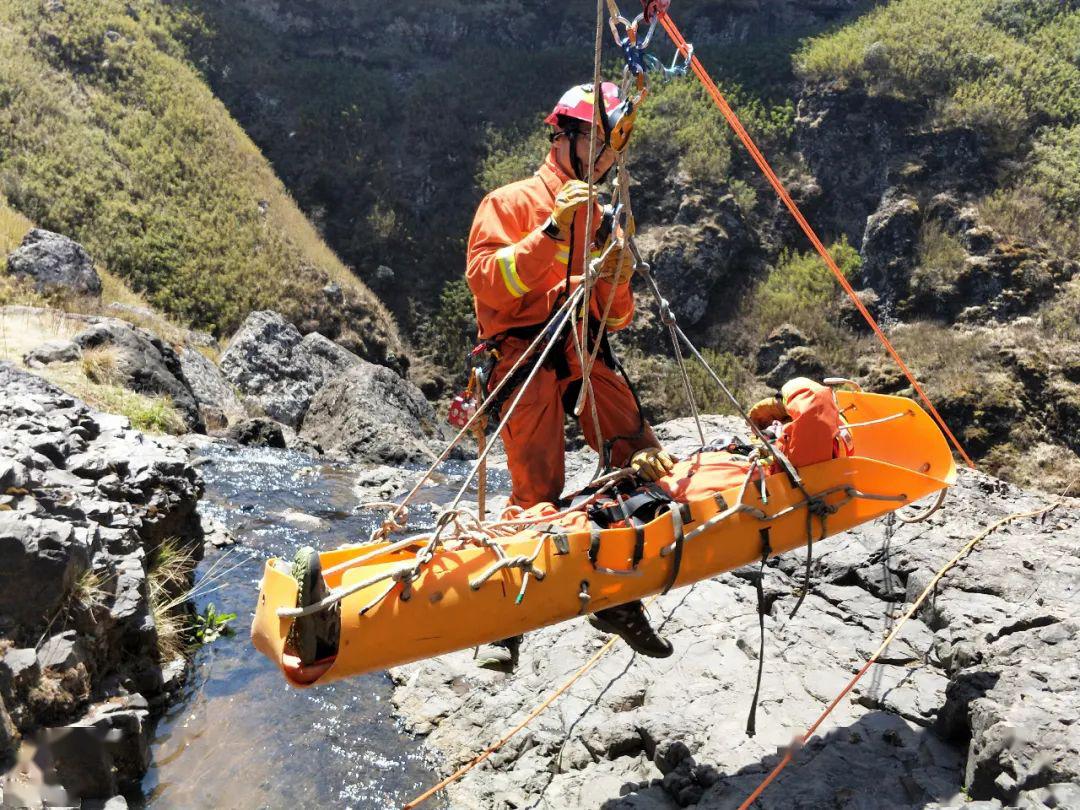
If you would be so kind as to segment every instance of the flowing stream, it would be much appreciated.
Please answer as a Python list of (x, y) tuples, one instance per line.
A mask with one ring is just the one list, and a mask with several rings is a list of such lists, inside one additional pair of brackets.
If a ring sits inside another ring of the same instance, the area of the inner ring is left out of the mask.
[[(203, 452), (210, 461), (201, 468), (207, 485), (202, 509), (227, 526), (239, 543), (230, 550), (209, 549), (199, 571), (205, 572), (224, 554), (216, 570), (231, 569), (218, 590), (196, 600), (200, 612), (211, 602), (219, 612), (236, 612), (235, 633), (200, 649), (182, 699), (160, 721), (152, 745), (153, 764), (144, 781), (146, 804), (155, 808), (230, 807), (243, 808), (327, 807), (380, 808), (399, 806), (437, 780), (426, 762), (420, 741), (403, 732), (391, 717), (391, 682), (383, 672), (302, 691), (287, 686), (277, 669), (251, 646), (248, 633), (263, 563), (270, 556), (290, 557), (304, 543), (323, 549), (367, 537), (379, 516), (354, 510), (356, 471), (342, 465), (327, 464), (295, 452), (214, 445)], [(427, 500), (445, 499), (450, 490), (444, 485), (423, 491)], [(464, 467), (450, 463), (447, 484), (459, 479)]]

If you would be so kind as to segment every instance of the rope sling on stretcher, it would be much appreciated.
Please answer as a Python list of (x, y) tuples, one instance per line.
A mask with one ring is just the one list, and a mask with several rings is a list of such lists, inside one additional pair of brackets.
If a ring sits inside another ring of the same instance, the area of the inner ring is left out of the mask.
[[(554, 520), (585, 508), (589, 502), (610, 491), (617, 482), (632, 475), (629, 470), (615, 470), (601, 476), (602, 460), (591, 483), (595, 491), (586, 502), (554, 516), (550, 515), (535, 519), (508, 519), (487, 522), (459, 507), (474, 477), (482, 470), (492, 445), (482, 446), (479, 455), (453, 501), (439, 516), (433, 531), (389, 543), (390, 534), (404, 529), (408, 518), (408, 505), (435, 470), (448, 456), (453, 447), (469, 433), (482, 426), (487, 407), (518, 370), (526, 368), (526, 363), (539, 352), (524, 382), (518, 387), (495, 433), (500, 434), (528, 386), (554, 348), (561, 347), (564, 329), (569, 328), (582, 370), (582, 387), (574, 411), (576, 416), (581, 416), (586, 398), (593, 404), (591, 416), (600, 435), (589, 375), (598, 353), (602, 336), (614, 296), (614, 288), (605, 301), (594, 345), (590, 347), (579, 335), (574, 320), (579, 304), (581, 313), (581, 336), (589, 336), (588, 326), (591, 286), (600, 263), (617, 246), (621, 266), (629, 251), (634, 263), (634, 271), (643, 276), (649, 291), (657, 301), (661, 319), (669, 334), (702, 446), (707, 444), (690, 381), (685, 369), (683, 346), (701, 364), (732, 406), (742, 417), (760, 444), (760, 454), (769, 456), (777, 462), (788, 482), (791, 496), (787, 505), (771, 514), (747, 501), (748, 495), (757, 493), (750, 486), (759, 467), (752, 464), (732, 506), (719, 497), (713, 514), (696, 516), (696, 527), (684, 531), (682, 509), (674, 507), (662, 516), (671, 523), (671, 529), (676, 539), (659, 549), (658, 558), (675, 557), (673, 568), (664, 588), (664, 592), (674, 584), (679, 573), (679, 559), (687, 542), (734, 519), (752, 518), (764, 526), (761, 530), (761, 564), (771, 555), (785, 549), (774, 549), (769, 543), (769, 524), (782, 521), (801, 509), (805, 509), (807, 557), (806, 574), (809, 578), (815, 517), (819, 520), (821, 537), (828, 536), (827, 519), (851, 503), (860, 500), (893, 502), (898, 505), (915, 500), (905, 493), (865, 492), (852, 485), (822, 486), (812, 495), (801, 475), (772, 441), (748, 416), (732, 393), (679, 326), (667, 302), (662, 296), (648, 265), (641, 257), (633, 238), (629, 191), (629, 176), (625, 163), (625, 151), (618, 154), (618, 171), (615, 189), (623, 239), (612, 239), (602, 256), (587, 263), (589, 244), (582, 245), (582, 265), (585, 270), (581, 284), (573, 292), (567, 287), (565, 298), (550, 320), (554, 327), (538, 334), (468, 420), (427, 471), (369, 539), (369, 543), (324, 554), (332, 562), (323, 569), (324, 576), (346, 578), (351, 569), (363, 566), (386, 568), (370, 576), (333, 589), (328, 597), (315, 604), (304, 607), (277, 606), (266, 616), (256, 615), (256, 625), (263, 618), (285, 624), (300, 616), (310, 615), (343, 602), (358, 593), (384, 583), (384, 587), (358, 609), (358, 616), (364, 617), (381, 604), (397, 589), (399, 605), (406, 603), (413, 597), (415, 584), (425, 576), (434, 576), (436, 560), (444, 568), (454, 556), (472, 547), (494, 555), (494, 560), (469, 580), (469, 588), (476, 593), (497, 574), (515, 569), (520, 571), (521, 586), (514, 602), (520, 605), (530, 578), (543, 581), (548, 574), (538, 563), (541, 557), (550, 560), (552, 556), (567, 553), (560, 545), (559, 533), (542, 527)], [(643, 50), (658, 22), (665, 27), (686, 62), (683, 72), (689, 67), (706, 84), (721, 110), (798, 221), (888, 350), (908, 377), (934, 417), (964, 458), (970, 463), (970, 459), (942, 421), (916, 381), (847, 283), (824, 247), (805, 221), (735, 116), (707, 76), (689, 45), (682, 38), (666, 13), (652, 16), (648, 35), (639, 44), (637, 40), (637, 27), (642, 17), (629, 21), (619, 15), (614, 0), (606, 0), (611, 16), (611, 28), (625, 54), (635, 55), (644, 64)], [(847, 429), (859, 429), (888, 424), (910, 416), (918, 421), (917, 408), (913, 407), (905, 412), (898, 410), (881, 417), (848, 424)], [(529, 547), (512, 555), (506, 553), (507, 538), (518, 537), (524, 528), (540, 526), (539, 536)], [(645, 97), (644, 71), (637, 73), (627, 70), (624, 74), (624, 98), (632, 81), (637, 83), (637, 104)], [(604, 0), (597, 0), (598, 26), (595, 54), (594, 87), (598, 87), (601, 24)], [(574, 595), (580, 602), (579, 614), (589, 609), (591, 599), (587, 582), (582, 581), (580, 592)], [(935, 471), (941, 477), (941, 483), (933, 488), (942, 492), (952, 481), (953, 472), (939, 469)], [(611, 575), (627, 575), (635, 571), (607, 569), (597, 565), (593, 559), (593, 570)], [(407, 555), (414, 550), (412, 557), (398, 566), (384, 562), (398, 555)], [(876, 396), (836, 393), (838, 401), (844, 398), (853, 409), (856, 396)], [(590, 142), (589, 167), (594, 166), (596, 145), (594, 137)], [(586, 233), (591, 233), (593, 206), (587, 206)], [(281, 656), (282, 651), (259, 646), (265, 653)], [(266, 603), (265, 578), (264, 591), (260, 599), (260, 612)], [(677, 73), (681, 71), (674, 62), (666, 72)], [(589, 188), (591, 201), (594, 190), (590, 171)], [(761, 475), (763, 503), (765, 494), (765, 476)], [(800, 605), (808, 589), (804, 587), (799, 600)], [(564, 532), (560, 542), (565, 546), (568, 540)], [(268, 577), (273, 565), (267, 564)], [(612, 234), (618, 232), (618, 227), (613, 227)], [(928, 468), (932, 465), (927, 462), (922, 466)], [(253, 638), (257, 634), (253, 624)], [(879, 397), (883, 400), (896, 398)]]

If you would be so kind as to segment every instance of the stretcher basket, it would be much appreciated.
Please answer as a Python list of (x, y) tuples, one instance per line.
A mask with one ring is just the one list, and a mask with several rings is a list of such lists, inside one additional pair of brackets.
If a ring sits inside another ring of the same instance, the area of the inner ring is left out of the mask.
[[(854, 438), (855, 455), (800, 468), (801, 490), (782, 472), (765, 478), (766, 501), (757, 485), (731, 488), (664, 513), (644, 526), (644, 554), (636, 567), (631, 564), (637, 538), (633, 527), (560, 532), (558, 527), (529, 528), (500, 540), (503, 556), (486, 547), (439, 549), (411, 583), (400, 582), (387, 593), (385, 580), (344, 597), (340, 606), (341, 627), (338, 652), (332, 663), (305, 669), (285, 648), (292, 621), (278, 613), (296, 606), (298, 588), (287, 561), (272, 559), (266, 563), (251, 632), (254, 646), (281, 668), (288, 681), (297, 687), (324, 683), (498, 640), (657, 593), (668, 587), (678, 557), (674, 587), (684, 586), (760, 560), (765, 540), (773, 556), (805, 546), (810, 528), (814, 542), (874, 519), (951, 486), (957, 470), (947, 442), (931, 418), (913, 401), (900, 397), (838, 389), (837, 402)], [(330, 588), (346, 588), (413, 563), (421, 544), (373, 555), (390, 543), (348, 547), (321, 553), (322, 568), (329, 571), (362, 554), (368, 561), (326, 576)], [(490, 570), (499, 559), (531, 557), (530, 566)], [(518, 597), (531, 569), (533, 580), (524, 599)], [(681, 531), (681, 553), (672, 553)]]

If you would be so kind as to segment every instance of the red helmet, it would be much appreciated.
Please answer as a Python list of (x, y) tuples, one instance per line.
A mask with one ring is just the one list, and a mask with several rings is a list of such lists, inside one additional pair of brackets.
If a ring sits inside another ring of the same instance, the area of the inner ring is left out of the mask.
[[(552, 111), (545, 119), (545, 123), (554, 126), (558, 126), (558, 117), (563, 116), (592, 124), (594, 120), (593, 106), (594, 102), (593, 84), (589, 83), (575, 86), (565, 92), (559, 100)], [(620, 106), (621, 102), (618, 86), (611, 82), (603, 82), (601, 86), (604, 100), (605, 114), (609, 115)]]

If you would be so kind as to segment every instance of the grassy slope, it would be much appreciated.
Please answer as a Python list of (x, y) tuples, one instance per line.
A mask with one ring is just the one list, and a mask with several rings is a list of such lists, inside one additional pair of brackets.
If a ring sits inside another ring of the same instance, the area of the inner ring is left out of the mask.
[(392, 346), (397, 344), (395, 328), (379, 301), (348, 272), (297, 208), (255, 146), (187, 63), (174, 35), (195, 22), (170, 7), (150, 0), (67, 0), (63, 5), (17, 0), (0, 8), (0, 188), (14, 207), (42, 225), (81, 240), (100, 263), (144, 294), (153, 305), (202, 327), (228, 334), (252, 308), (271, 307), (301, 318), (326, 282), (335, 279)]
[(1080, 256), (1080, 242), (1073, 223), (1080, 212), (1080, 4), (1074, 0), (955, 0), (944, 4), (928, 0), (897, 0), (828, 36), (812, 40), (796, 57), (798, 70), (807, 81), (828, 81), (860, 86), (872, 93), (895, 96), (926, 105), (929, 126), (971, 128), (979, 134), (992, 155), (1002, 158), (1000, 190), (980, 205), (991, 223), (1014, 236), (1039, 239), (1065, 255)]

